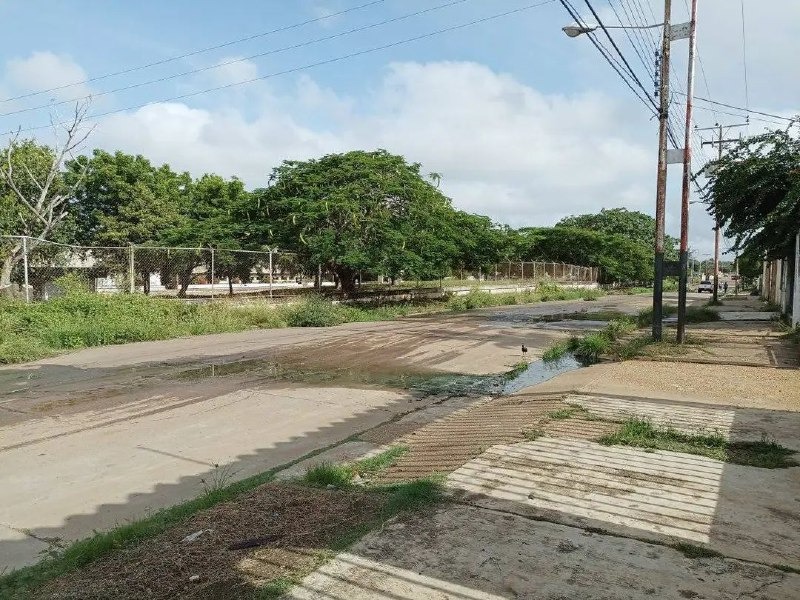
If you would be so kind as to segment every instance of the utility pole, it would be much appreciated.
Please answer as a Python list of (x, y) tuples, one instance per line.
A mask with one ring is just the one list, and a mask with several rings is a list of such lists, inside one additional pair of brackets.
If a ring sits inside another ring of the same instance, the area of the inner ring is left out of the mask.
[(655, 216), (656, 224), (654, 254), (653, 319), (652, 326), (652, 336), (654, 341), (662, 341), (664, 254), (665, 216), (667, 169), (667, 141), (669, 98), (669, 80), (671, 0), (664, 0), (664, 19), (661, 54), (659, 90), (660, 103), (659, 116), (659, 138), (657, 179), (656, 212)]
[(677, 343), (683, 343), (685, 338), (686, 314), (688, 241), (689, 204), (691, 173), (691, 144), (695, 57), (696, 39), (697, 0), (692, 0), (689, 30), (688, 72), (687, 79), (685, 136), (684, 143), (681, 218), (681, 230), (679, 260), (679, 288), (677, 334), (676, 339)]
[[(718, 300), (719, 268), (720, 226), (719, 217), (715, 208), (715, 225), (714, 230), (715, 232), (713, 278), (713, 301), (715, 304)], [(718, 134), (718, 139), (713, 141), (703, 141), (702, 145), (718, 146), (718, 160), (721, 160), (723, 155), (723, 148), (725, 144), (730, 143), (738, 142), (740, 139), (723, 139), (723, 126), (717, 123), (714, 127), (695, 129), (698, 131), (717, 130)], [(729, 128), (748, 127), (749, 123), (726, 125), (725, 128)]]

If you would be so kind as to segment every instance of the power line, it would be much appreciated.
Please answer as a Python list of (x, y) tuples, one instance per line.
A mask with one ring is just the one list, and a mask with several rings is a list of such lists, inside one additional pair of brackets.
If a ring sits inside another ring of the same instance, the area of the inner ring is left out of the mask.
[[(783, 116), (765, 112), (753, 110), (717, 101), (702, 97), (694, 96), (694, 99), (709, 103), (715, 105), (741, 111), (748, 114), (754, 114), (790, 122), (794, 120), (793, 118)], [(684, 96), (684, 93), (677, 92)]]
[(225, 42), (164, 59), (100, 75), (71, 83), (53, 87), (46, 89), (0, 100), (0, 103), (22, 99), (81, 85), (158, 66), (200, 54), (242, 43), (256, 39), (302, 27), (311, 24), (334, 18), (345, 14), (373, 6), (384, 2), (387, 0), (372, 0), (372, 1), (333, 13), (296, 23), (284, 26), (264, 32)]
[[(543, 0), (543, 1), (489, 16), (404, 39), (312, 63), (275, 72), (261, 76), (238, 82), (230, 83), (180, 95), (170, 97), (91, 115), (87, 115), (89, 119), (95, 119), (131, 110), (139, 109), (154, 103), (170, 102), (252, 83), (321, 66), (335, 63), (379, 51), (407, 44), (494, 20), (503, 17), (521, 13), (525, 11), (552, 3), (557, 0)], [(7, 134), (12, 134), (44, 129), (52, 127), (52, 124), (4, 132)]]
[[(631, 30), (626, 27), (623, 30), (630, 44), (649, 76), (651, 81), (655, 84), (656, 80), (655, 76), (651, 69), (651, 66), (644, 57), (649, 53), (645, 51), (643, 56), (641, 44), (637, 45), (635, 42), (634, 37), (630, 34)], [(610, 6), (618, 22), (622, 25), (624, 25), (624, 23), (612, 1), (613, 0), (608, 0)]]
[(452, 0), (450, 2), (381, 21), (358, 27), (334, 34), (267, 51), (244, 57), (233, 59), (219, 63), (125, 86), (56, 102), (0, 113), (0, 117), (35, 111), (78, 102), (167, 81), (212, 70), (258, 58), (304, 47), (343, 37), (374, 28), (401, 21), (434, 11), (465, 3), (471, 0)]
[(749, 109), (749, 95), (748, 82), (747, 59), (746, 44), (745, 21), (744, 0), (740, 0), (741, 12), (742, 34), (742, 54), (744, 77), (745, 99), (745, 104)]
[(587, 6), (617, 53), (620, 57), (634, 80), (644, 93), (649, 96), (647, 90), (641, 82), (633, 69), (618, 46), (594, 8), (590, 1), (591, 0), (584, 0)]
[[(614, 59), (607, 50), (599, 42), (590, 31), (587, 36), (598, 51), (636, 96), (654, 115), (658, 114), (657, 109), (652, 101), (647, 94), (643, 97), (628, 79), (621, 69), (621, 65), (615, 63)], [(585, 27), (586, 25), (569, 2), (569, 0), (559, 0), (564, 8), (575, 22)]]

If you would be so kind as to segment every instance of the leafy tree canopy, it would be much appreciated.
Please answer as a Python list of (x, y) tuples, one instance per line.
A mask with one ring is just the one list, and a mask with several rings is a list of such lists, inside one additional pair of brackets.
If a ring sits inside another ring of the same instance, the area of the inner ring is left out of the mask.
[(725, 236), (734, 240), (734, 251), (746, 248), (753, 253), (772, 258), (791, 256), (795, 236), (800, 226), (800, 139), (798, 135), (798, 125), (795, 121), (789, 128), (744, 138), (730, 148), (721, 160), (715, 162), (713, 168), (707, 168), (705, 173), (709, 180), (704, 192), (709, 214), (716, 215), (725, 230)]
[(639, 243), (621, 235), (601, 233), (593, 230), (562, 226), (550, 228), (535, 228), (525, 229), (521, 235), (519, 245), (523, 260), (536, 260), (600, 266), (603, 282), (636, 282), (652, 280), (652, 251)]
[(420, 175), (420, 164), (407, 164), (405, 159), (382, 150), (372, 152), (354, 151), (343, 154), (333, 154), (309, 161), (287, 161), (273, 171), (273, 183), (265, 200), (268, 217), (282, 236), (284, 246), (297, 247), (309, 266), (322, 264), (336, 274), (345, 293), (352, 293), (359, 270), (365, 270), (393, 275), (404, 273), (411, 275), (441, 273), (450, 264), (454, 250), (453, 242), (439, 232), (447, 230), (454, 213), (449, 199)]
[(159, 242), (163, 232), (180, 224), (181, 208), (191, 187), (191, 179), (188, 173), (176, 174), (167, 164), (157, 168), (141, 155), (134, 156), (119, 152), (111, 154), (102, 150), (94, 150), (92, 157), (81, 156), (67, 164), (69, 178), (84, 170), (84, 181), (77, 189), (74, 208), (79, 229), (78, 238), (82, 243), (104, 245), (145, 244)]
[[(652, 250), (655, 242), (655, 219), (649, 215), (638, 211), (633, 211), (623, 208), (617, 208), (607, 209), (603, 208), (599, 213), (566, 217), (557, 223), (556, 227), (568, 227), (592, 230), (605, 234), (623, 236)], [(667, 235), (665, 239), (665, 255), (669, 258), (677, 258), (677, 239)]]

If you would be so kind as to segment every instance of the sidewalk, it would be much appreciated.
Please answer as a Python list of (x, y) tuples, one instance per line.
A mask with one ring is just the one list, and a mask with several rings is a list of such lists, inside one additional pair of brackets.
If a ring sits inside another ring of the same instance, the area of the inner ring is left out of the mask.
[[(387, 482), (444, 472), (454, 500), (431, 514), (410, 516), (369, 535), (351, 549), (303, 580), (289, 598), (415, 598), (497, 599), (502, 598), (796, 598), (800, 588), (799, 467), (768, 469), (679, 452), (600, 444), (596, 440), (619, 426), (613, 423), (634, 417), (688, 434), (718, 434), (735, 444), (771, 440), (800, 451), (800, 373), (797, 369), (797, 349), (786, 346), (768, 324), (724, 323), (691, 327), (691, 335), (707, 337), (713, 350), (702, 365), (692, 356), (665, 357), (670, 362), (634, 361), (599, 365), (569, 373), (518, 394), (467, 408), (400, 438), (411, 450), (382, 475)], [(785, 357), (785, 363), (777, 366), (776, 356)]]

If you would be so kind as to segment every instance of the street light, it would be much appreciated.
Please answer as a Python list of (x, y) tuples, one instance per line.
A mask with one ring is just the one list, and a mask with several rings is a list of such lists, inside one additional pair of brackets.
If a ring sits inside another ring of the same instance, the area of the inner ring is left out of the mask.
[[(667, 148), (669, 101), (670, 50), (672, 41), (689, 38), (690, 42), (685, 141), (684, 148), (681, 152), (684, 169), (682, 194), (680, 266), (678, 341), (682, 343), (686, 309), (688, 229), (689, 178), (691, 163), (690, 130), (693, 87), (696, 10), (697, 0), (692, 0), (691, 21), (687, 23), (670, 24), (672, 0), (664, 0), (664, 19), (662, 23), (642, 26), (604, 26), (603, 29), (648, 29), (662, 27), (658, 92), (660, 103), (657, 114), (659, 123), (658, 164), (657, 170), (654, 253), (653, 300), (652, 337), (654, 341), (662, 341), (665, 217), (667, 172), (668, 163), (675, 162)], [(571, 38), (594, 31), (600, 26), (590, 23), (574, 23), (561, 29)]]
[[(600, 28), (600, 25), (592, 23), (584, 23), (582, 24), (574, 23), (561, 28), (568, 37), (575, 38), (582, 34), (590, 33)], [(663, 23), (658, 23), (658, 24), (639, 26), (605, 25), (605, 29), (648, 29), (662, 27)]]

